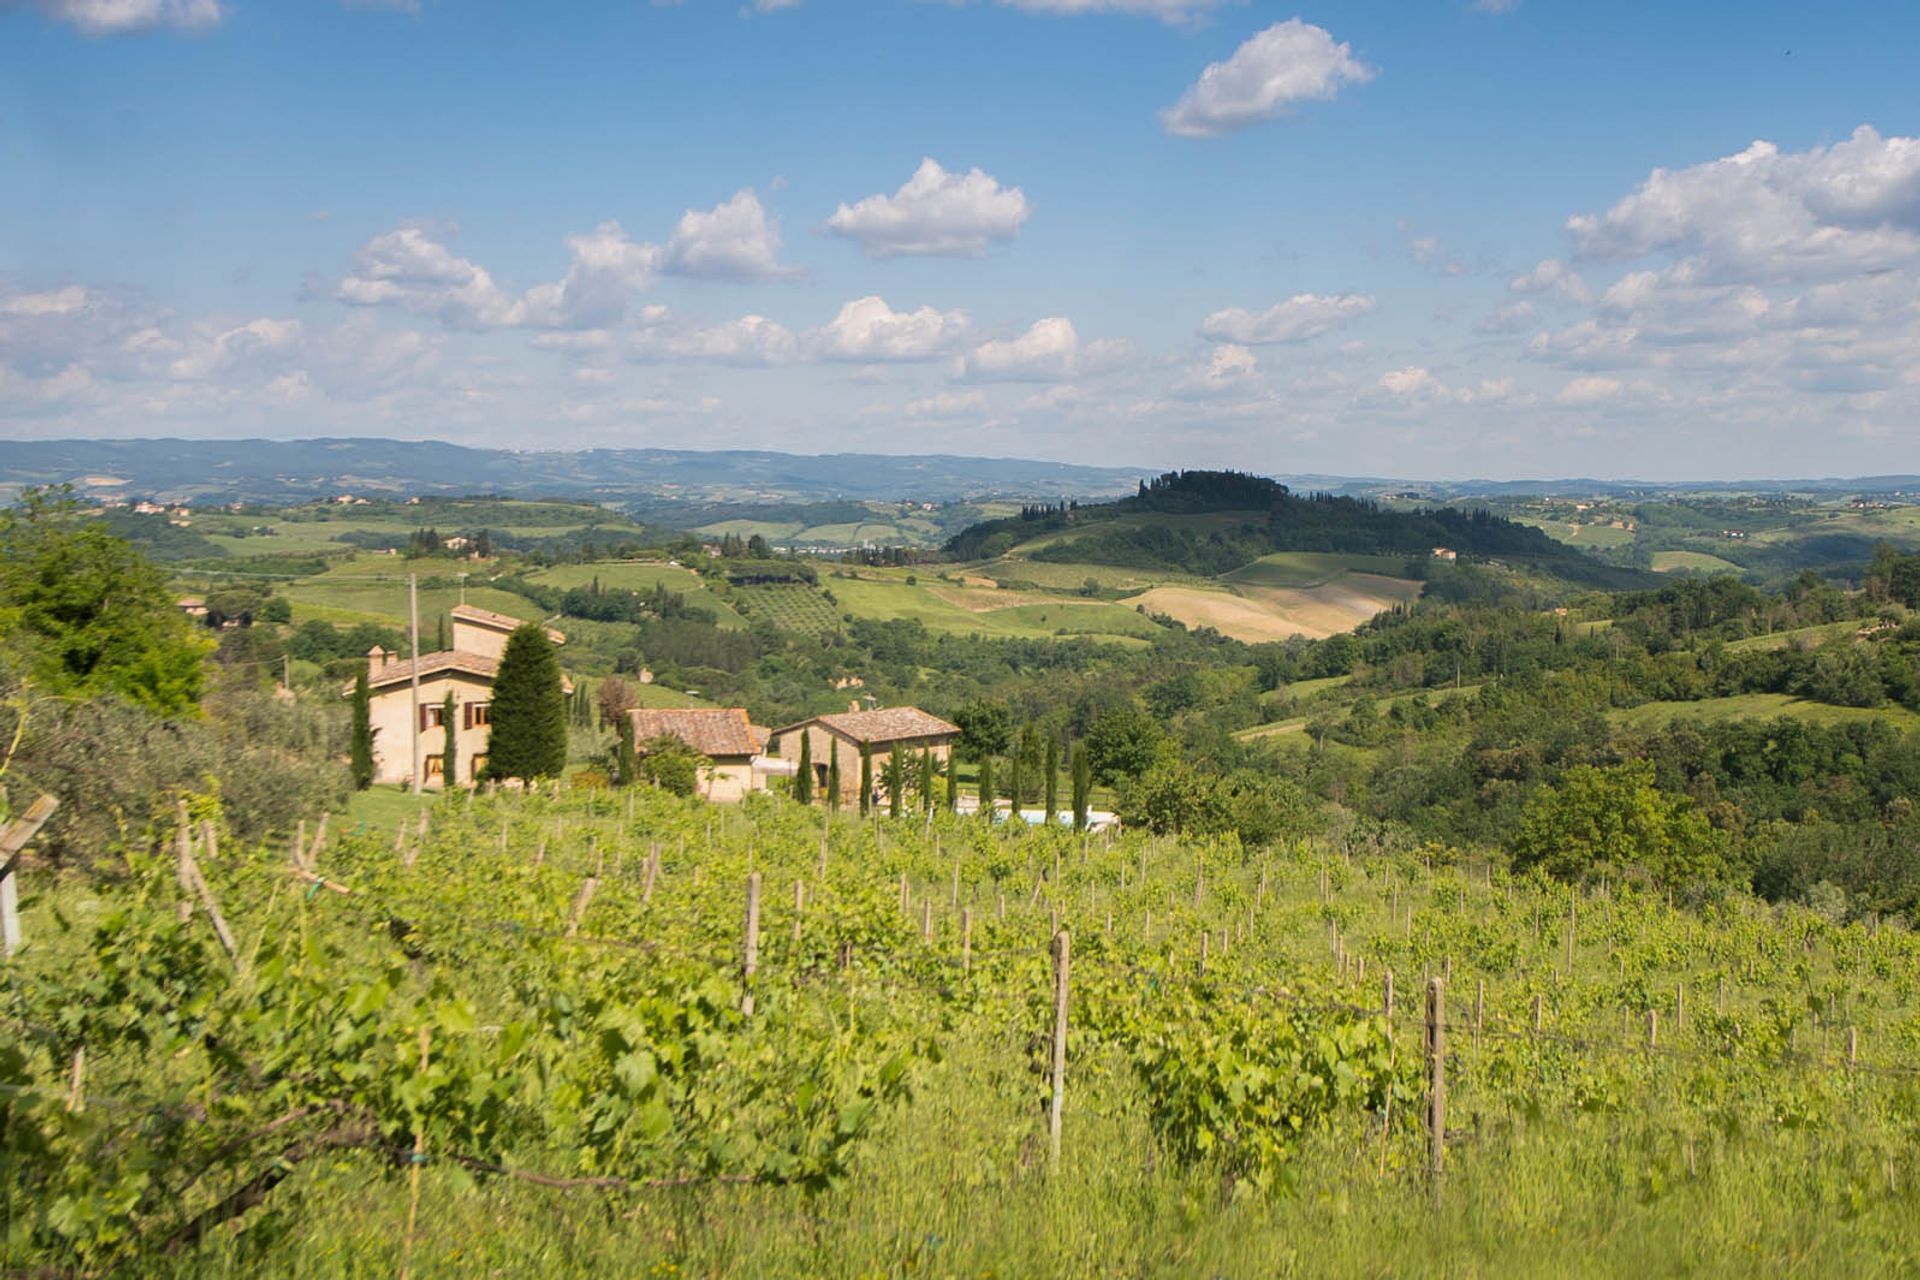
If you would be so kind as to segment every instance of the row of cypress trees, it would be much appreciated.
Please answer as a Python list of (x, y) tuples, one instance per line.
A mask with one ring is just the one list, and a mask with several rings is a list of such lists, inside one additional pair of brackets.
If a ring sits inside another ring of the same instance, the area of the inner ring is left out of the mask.
[[(917, 792), (924, 812), (933, 809), (942, 768), (930, 749), (912, 757), (890, 751), (881, 779), (890, 816), (901, 815), (910, 789)], [(1076, 830), (1087, 827), (1092, 783), (1090, 763), (1084, 751), (1073, 752), (1069, 761), (1072, 813)], [(1050, 737), (1046, 743), (1043, 790), (1045, 819), (1049, 825), (1061, 810), (1059, 801), (1060, 743)], [(801, 733), (791, 794), (801, 804), (813, 804), (815, 782), (810, 733)], [(863, 742), (860, 752), (859, 811), (868, 814), (875, 798), (872, 745)], [(994, 756), (988, 754), (979, 761), (978, 786), (981, 813), (991, 815), (995, 807)], [(841, 788), (839, 742), (834, 741), (822, 800), (831, 809), (839, 807)], [(957, 761), (950, 759), (944, 771), (946, 780), (944, 806), (950, 811), (958, 807), (959, 781)], [(1010, 792), (1017, 810), (1023, 790), (1020, 755), (1013, 755)]]

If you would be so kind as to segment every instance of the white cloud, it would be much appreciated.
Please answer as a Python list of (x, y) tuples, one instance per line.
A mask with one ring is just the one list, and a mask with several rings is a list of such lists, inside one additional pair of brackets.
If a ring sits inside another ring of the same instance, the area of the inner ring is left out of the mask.
[(1758, 141), (1735, 155), (1678, 170), (1656, 169), (1637, 190), (1601, 214), (1570, 217), (1566, 226), (1580, 255), (1597, 260), (1622, 260), (1662, 251), (1698, 257), (1703, 277), (1711, 279), (1824, 279), (1920, 262), (1920, 138), (1884, 137), (1864, 124), (1844, 143), (1784, 154), (1771, 142)]
[(74, 314), (82, 310), (88, 303), (88, 292), (83, 286), (73, 285), (39, 293), (14, 295), (0, 301), (0, 314), (24, 317), (59, 316)]
[(1019, 187), (1005, 187), (977, 166), (963, 174), (947, 171), (932, 158), (924, 158), (915, 172), (892, 196), (871, 195), (850, 206), (843, 202), (825, 224), (830, 232), (855, 240), (869, 256), (927, 255), (980, 256), (992, 241), (1011, 241), (1029, 215), (1029, 204)]
[(942, 312), (925, 305), (912, 312), (896, 312), (879, 296), (868, 296), (845, 303), (831, 322), (809, 335), (811, 345), (823, 359), (861, 362), (927, 360), (949, 353), (968, 336), (972, 325), (965, 311)]
[(283, 356), (297, 347), (305, 332), (299, 321), (258, 318), (241, 325), (199, 337), (168, 365), (170, 377), (188, 380), (202, 379), (244, 362), (262, 357)]
[(978, 389), (964, 392), (938, 392), (929, 396), (908, 401), (902, 407), (901, 413), (910, 418), (925, 418), (946, 419), (972, 416), (988, 412), (990, 407), (986, 394)]
[(777, 261), (782, 240), (777, 223), (770, 219), (753, 190), (744, 188), (727, 201), (708, 211), (687, 210), (660, 257), (664, 271), (690, 277), (749, 282), (790, 278), (798, 273)]
[(1475, 323), (1475, 330), (1482, 333), (1516, 333), (1530, 326), (1536, 316), (1536, 308), (1530, 300), (1522, 299), (1510, 304), (1497, 308)]
[(1583, 278), (1564, 261), (1552, 257), (1541, 261), (1533, 268), (1509, 281), (1509, 290), (1516, 293), (1529, 294), (1551, 291), (1556, 297), (1569, 302), (1584, 303), (1590, 300), (1591, 296)]
[(1211, 11), (1235, 0), (999, 0), (1002, 4), (1029, 12), (1066, 16), (1098, 14), (1114, 14), (1148, 16), (1175, 25), (1191, 25)]
[(791, 363), (799, 356), (800, 344), (791, 331), (778, 323), (760, 315), (750, 315), (715, 325), (684, 326), (666, 322), (647, 325), (636, 332), (629, 350), (635, 359), (660, 359), (714, 363), (742, 367), (760, 367)]
[(35, 6), (52, 19), (65, 23), (90, 36), (110, 36), (164, 29), (203, 30), (219, 25), (225, 15), (220, 0), (36, 0)]
[(1376, 71), (1353, 57), (1349, 45), (1336, 42), (1326, 30), (1294, 18), (1269, 27), (1243, 43), (1229, 59), (1209, 65), (1175, 105), (1160, 114), (1166, 131), (1179, 137), (1214, 138), (1287, 113), (1296, 103), (1332, 99), (1343, 86), (1371, 81)]
[(1610, 400), (1618, 400), (1626, 385), (1617, 378), (1589, 377), (1571, 379), (1552, 399), (1555, 404), (1578, 406), (1604, 404)]
[(1034, 322), (1023, 334), (1014, 338), (989, 341), (975, 346), (959, 363), (958, 374), (970, 379), (985, 381), (1051, 381), (1064, 380), (1110, 368), (1131, 350), (1126, 342), (1102, 339), (1082, 346), (1072, 322), (1064, 317), (1048, 317)]
[(528, 318), (547, 326), (590, 328), (614, 323), (624, 315), (631, 296), (649, 286), (660, 266), (661, 252), (655, 245), (630, 241), (618, 221), (607, 221), (589, 233), (568, 237), (567, 244), (574, 260), (566, 277), (557, 284), (538, 286), (528, 292)]
[(1229, 308), (1209, 314), (1199, 329), (1204, 337), (1247, 345), (1259, 345), (1303, 342), (1339, 328), (1378, 309), (1376, 301), (1371, 295), (1348, 294), (1334, 295), (1298, 294), (1257, 314), (1241, 308)]
[(1240, 394), (1257, 393), (1265, 388), (1256, 356), (1247, 347), (1231, 343), (1222, 343), (1213, 347), (1205, 359), (1189, 366), (1185, 375), (1175, 387), (1175, 396), (1204, 399)]
[(371, 238), (356, 254), (348, 274), (339, 281), (334, 292), (339, 301), (358, 306), (394, 306), (413, 313), (432, 316), (450, 327), (472, 329), (522, 324), (527, 316), (526, 304), (504, 293), (484, 268), (459, 256), (419, 227), (403, 226)]
[(1383, 374), (1378, 381), (1380, 388), (1396, 396), (1407, 398), (1413, 398), (1444, 389), (1436, 378), (1425, 367), (1411, 366)]

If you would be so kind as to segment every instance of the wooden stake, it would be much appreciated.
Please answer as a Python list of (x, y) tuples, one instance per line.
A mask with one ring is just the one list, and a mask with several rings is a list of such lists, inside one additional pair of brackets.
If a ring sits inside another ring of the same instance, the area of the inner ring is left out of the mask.
[(1382, 989), (1382, 1008), (1383, 1016), (1391, 1025), (1394, 1009), (1394, 981), (1392, 969), (1384, 970)]
[(742, 969), (743, 985), (747, 988), (742, 1001), (742, 1011), (745, 1016), (752, 1017), (755, 1007), (754, 995), (751, 989), (757, 967), (760, 913), (761, 873), (754, 872), (748, 876), (746, 898)]
[(1430, 1174), (1436, 1179), (1443, 1173), (1445, 1148), (1446, 1071), (1445, 981), (1434, 977), (1428, 982), (1426, 1016), (1427, 1120)]
[(931, 943), (933, 924), (931, 898), (923, 900), (922, 907), (922, 924), (921, 929), (923, 943)]
[(77, 1114), (84, 1111), (84, 1044), (75, 1049), (70, 1075), (70, 1086), (66, 1104), (66, 1112)]
[(792, 940), (796, 955), (802, 938), (802, 925), (805, 901), (805, 888), (803, 880), (796, 880), (794, 886), (794, 916), (792, 932)]
[[(416, 1129), (409, 1175), (410, 1190), (409, 1207), (400, 1280), (409, 1280), (411, 1260), (415, 1235), (419, 1197), (419, 1182), (421, 1169), (425, 1162), (425, 1135), (423, 1126)], [(428, 1067), (430, 1040), (430, 1028), (422, 1026), (419, 1033), (419, 1071), (424, 1076)]]
[(1537, 992), (1533, 997), (1532, 1006), (1532, 1029), (1537, 1034), (1543, 1030), (1543, 996)]
[(600, 888), (600, 882), (591, 876), (580, 882), (580, 892), (573, 897), (573, 914), (567, 921), (567, 934), (569, 938), (580, 932), (580, 921), (586, 918), (587, 904), (593, 901), (594, 890)]
[(1070, 934), (1062, 929), (1054, 935), (1053, 949), (1054, 969), (1054, 1019), (1051, 1060), (1052, 1093), (1049, 1114), (1049, 1152), (1051, 1165), (1057, 1169), (1060, 1159), (1064, 1103), (1069, 1002), (1070, 956)]
[(53, 795), (41, 794), (28, 808), (24, 814), (10, 822), (0, 834), (0, 958), (10, 958), (22, 945), (23, 937), (18, 908), (19, 857), (25, 846), (58, 808), (58, 801)]
[(971, 964), (971, 950), (972, 912), (971, 908), (966, 908), (961, 911), (962, 953), (961, 959), (963, 976), (970, 974)]

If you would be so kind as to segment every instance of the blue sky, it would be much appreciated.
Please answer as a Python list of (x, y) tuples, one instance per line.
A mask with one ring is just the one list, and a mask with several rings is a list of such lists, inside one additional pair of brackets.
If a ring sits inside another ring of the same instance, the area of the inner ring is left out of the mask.
[(1284, 6), (1217, 0), (1043, 0), (525, 5), (454, 0), (0, 0), (0, 437), (385, 434), (524, 448), (630, 445), (981, 453), (1118, 463), (1418, 476), (1752, 476), (1920, 471), (1920, 96), (1909, 54), (1920, 45), (1920, 7), (1908, 5), (1575, 5), (1544, 0)]

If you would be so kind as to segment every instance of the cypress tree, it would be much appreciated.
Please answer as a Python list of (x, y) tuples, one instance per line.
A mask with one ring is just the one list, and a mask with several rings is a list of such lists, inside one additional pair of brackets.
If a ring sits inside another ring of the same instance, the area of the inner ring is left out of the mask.
[(873, 764), (871, 746), (870, 742), (863, 742), (861, 746), (860, 789), (860, 814), (865, 815), (871, 810), (873, 787)]
[(980, 813), (991, 821), (993, 815), (995, 802), (993, 772), (993, 757), (986, 753), (979, 762), (978, 787)]
[(443, 790), (449, 790), (458, 783), (458, 727), (455, 721), (455, 703), (453, 694), (450, 688), (442, 703), (443, 741), (443, 762), (442, 780)]
[(632, 717), (624, 712), (618, 716), (616, 723), (617, 741), (617, 767), (620, 786), (635, 786), (640, 780), (639, 759), (634, 738), (634, 726)]
[(812, 801), (812, 784), (811, 735), (809, 730), (802, 728), (800, 732), (800, 742), (792, 793), (795, 800), (804, 805), (809, 805)]
[(1024, 754), (1017, 746), (1010, 758), (1009, 779), (1009, 787), (1011, 799), (1011, 813), (1015, 816), (1019, 815), (1022, 803), (1022, 794), (1025, 782), (1022, 765)]
[(906, 765), (897, 748), (889, 751), (889, 759), (884, 771), (884, 781), (887, 794), (889, 816), (898, 818), (901, 814), (906, 783)]
[(1072, 754), (1072, 800), (1075, 830), (1085, 830), (1088, 824), (1089, 804), (1092, 781), (1090, 760), (1083, 746)]
[(946, 780), (946, 789), (945, 806), (948, 812), (956, 811), (959, 795), (958, 757), (951, 750), (945, 764)]
[(918, 783), (923, 813), (931, 813), (934, 803), (934, 796), (936, 773), (936, 765), (931, 749), (927, 748), (922, 751), (919, 761)]
[(352, 728), (350, 752), (350, 771), (356, 790), (364, 790), (371, 786), (375, 775), (374, 732), (371, 726), (368, 668), (363, 664), (357, 675), (352, 703)]
[(1050, 733), (1046, 743), (1044, 770), (1044, 797), (1045, 823), (1049, 828), (1053, 825), (1058, 806), (1059, 743)]
[(435, 651), (443, 651), (447, 650), (446, 627), (446, 615), (442, 614), (436, 618), (436, 638)]
[(837, 812), (841, 802), (842, 783), (838, 739), (830, 736), (830, 758), (829, 762), (826, 803), (829, 811)]
[(488, 756), (488, 774), (493, 777), (526, 780), (558, 775), (567, 763), (567, 707), (556, 653), (539, 623), (528, 623), (513, 631), (507, 642), (494, 683)]

